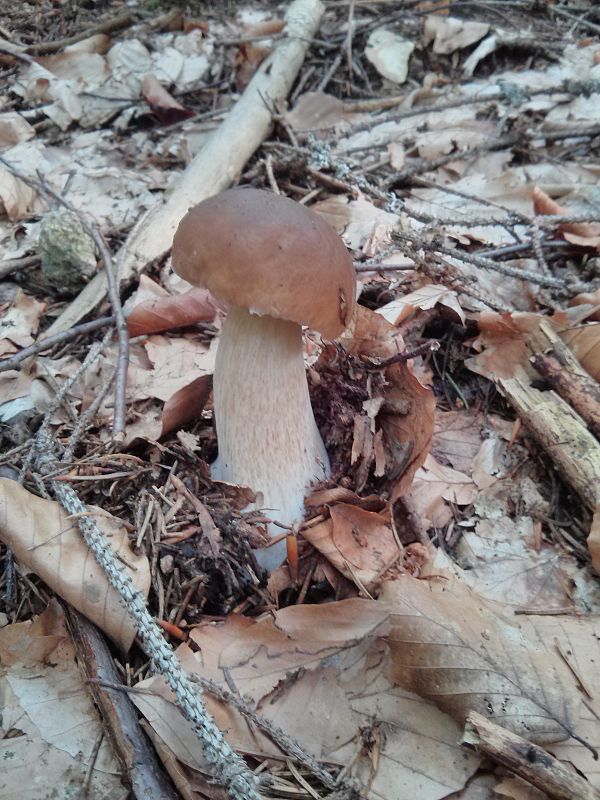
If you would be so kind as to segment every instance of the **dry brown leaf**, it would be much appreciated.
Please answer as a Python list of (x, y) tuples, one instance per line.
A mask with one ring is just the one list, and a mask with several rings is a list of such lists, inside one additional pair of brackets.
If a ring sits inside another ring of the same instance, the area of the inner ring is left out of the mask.
[(459, 303), (456, 292), (441, 285), (427, 284), (408, 294), (395, 299), (377, 309), (377, 313), (382, 315), (391, 325), (399, 325), (414, 313), (416, 309), (425, 310), (431, 309), (439, 304), (451, 309), (464, 325), (465, 315)]
[(46, 307), (46, 303), (39, 302), (34, 298), (26, 294), (19, 288), (10, 309), (0, 317), (0, 355), (15, 351), (13, 345), (20, 347), (26, 347), (34, 342), (33, 334), (37, 332), (41, 315)]
[[(391, 498), (392, 502), (408, 491), (414, 475), (426, 458), (433, 432), (435, 407), (435, 401), (432, 391), (421, 384), (410, 370), (407, 363), (398, 363), (387, 368), (385, 372), (387, 385), (384, 394), (384, 402), (375, 420), (382, 431), (386, 463), (386, 477), (392, 485)], [(350, 340), (343, 340), (343, 346), (350, 353), (375, 360), (389, 358), (397, 353), (398, 340), (393, 327), (377, 314), (359, 305)]]
[[(504, 515), (493, 519), (483, 519), (474, 523), (475, 531), (464, 530), (455, 550), (462, 568), (459, 574), (460, 579), (484, 598), (504, 604), (505, 608), (516, 607), (533, 612), (572, 607), (572, 581), (580, 569), (575, 559), (567, 555), (561, 547), (544, 543), (538, 546), (534, 519), (524, 516), (513, 520)], [(517, 503), (518, 492), (514, 491), (509, 496)], [(443, 564), (444, 555), (440, 554), (440, 560), (436, 559), (436, 564)]]
[(377, 28), (369, 34), (364, 52), (366, 57), (383, 77), (398, 84), (403, 84), (407, 78), (409, 66), (409, 61), (415, 46), (414, 42), (406, 39), (393, 31), (383, 28)]
[(317, 91), (303, 93), (298, 99), (293, 109), (287, 112), (285, 117), (289, 125), (296, 131), (300, 133), (306, 133), (310, 131), (326, 130), (334, 127), (346, 118), (343, 101), (332, 95)]
[(97, 751), (95, 746), (102, 734), (102, 724), (76, 661), (75, 652), (66, 630), (62, 610), (56, 601), (51, 601), (46, 610), (34, 620), (8, 625), (0, 630), (0, 696), (2, 700), (2, 734), (0, 738), (0, 796), (5, 800), (46, 800), (50, 791), (58, 796), (83, 791), (93, 800), (122, 796), (121, 772), (108, 738), (104, 736)]
[(430, 451), (437, 461), (451, 466), (457, 470), (472, 476), (474, 465), (483, 445), (488, 441), (496, 442), (500, 438), (509, 441), (512, 433), (512, 423), (497, 416), (464, 409), (460, 411), (436, 411), (435, 429)]
[(25, 118), (16, 112), (5, 112), (0, 115), (0, 148), (5, 149), (13, 146), (33, 138), (36, 134), (35, 128), (28, 123)]
[[(258, 706), (259, 713), (297, 739), (301, 746), (317, 758), (347, 767), (371, 800), (393, 800), (413, 794), (423, 800), (439, 800), (462, 786), (478, 765), (478, 758), (459, 749), (459, 726), (423, 699), (391, 685), (385, 674), (389, 658), (385, 644), (378, 638), (385, 630), (386, 619), (371, 602), (357, 599), (316, 606), (298, 606), (277, 612), (275, 621), (268, 619), (258, 622), (231, 616), (219, 625), (208, 624), (194, 630), (192, 635), (201, 650), (194, 654), (186, 644), (177, 651), (186, 668), (224, 685), (224, 668), (242, 695)], [(139, 685), (153, 694), (136, 693), (132, 699), (179, 759), (192, 769), (203, 770), (202, 758), (190, 728), (166, 692), (162, 680), (154, 678)], [(243, 721), (238, 714), (205, 694), (207, 704), (231, 745), (243, 751), (279, 755), (278, 747)], [(364, 745), (367, 732), (372, 746)]]
[(325, 218), (339, 233), (348, 247), (353, 250), (360, 250), (369, 242), (369, 256), (375, 255), (379, 248), (388, 248), (391, 242), (390, 234), (399, 224), (397, 216), (377, 207), (362, 197), (356, 199), (348, 200), (344, 195), (335, 195), (314, 204), (311, 208)]
[(420, 468), (416, 472), (408, 496), (416, 511), (429, 527), (444, 527), (452, 517), (452, 512), (448, 503), (460, 505), (468, 505), (473, 502), (477, 495), (477, 487), (473, 480), (468, 475), (441, 464), (429, 453)]
[(153, 398), (168, 401), (178, 392), (200, 377), (211, 375), (213, 371), (217, 340), (213, 340), (213, 345), (210, 347), (192, 338), (178, 337), (169, 338), (153, 334), (143, 345), (153, 369), (144, 368), (139, 364), (129, 363), (127, 394), (132, 401)]
[(368, 511), (382, 511), (386, 504), (384, 500), (378, 495), (370, 495), (365, 497), (361, 497), (357, 494), (349, 489), (341, 487), (333, 487), (335, 488), (318, 490), (311, 493), (305, 500), (305, 506), (314, 508), (314, 507), (331, 505), (337, 503), (345, 503), (357, 506)]
[(164, 405), (162, 417), (162, 427), (160, 436), (164, 436), (168, 433), (200, 418), (201, 413), (208, 399), (212, 385), (211, 376), (201, 376), (173, 394)]
[[(528, 616), (524, 621), (525, 635), (558, 654), (569, 667), (574, 685), (578, 686), (583, 700), (574, 724), (574, 732), (587, 744), (600, 752), (600, 695), (598, 689), (598, 664), (600, 660), (600, 626), (597, 614), (585, 617), (561, 616)], [(572, 763), (596, 788), (600, 789), (600, 762), (583, 742), (571, 738), (567, 741), (549, 745), (548, 750), (561, 760)]]
[(142, 80), (141, 86), (143, 96), (150, 107), (152, 111), (162, 124), (167, 126), (188, 118), (195, 116), (196, 112), (186, 108), (173, 98), (170, 94), (153, 74), (147, 74)]
[(600, 323), (596, 322), (590, 323), (566, 327), (559, 331), (562, 339), (571, 349), (585, 370), (594, 378), (600, 382)]
[[(0, 538), (13, 552), (18, 561), (41, 577), (49, 587), (97, 625), (126, 652), (131, 645), (138, 629), (123, 606), (118, 593), (109, 585), (107, 577), (84, 541), (76, 523), (58, 503), (37, 497), (12, 480), (0, 478)], [(150, 572), (146, 557), (132, 553), (129, 545), (127, 533), (117, 518), (91, 506), (91, 515), (107, 537), (111, 547), (124, 560), (123, 569), (129, 573), (136, 589), (146, 597), (150, 586)]]
[(270, 52), (270, 48), (249, 42), (245, 42), (240, 45), (237, 51), (235, 58), (234, 65), (237, 90), (243, 91), (251, 80), (260, 65)]
[[(600, 225), (596, 223), (564, 223), (558, 226), (559, 231), (568, 242), (582, 246), (600, 249)], [(566, 208), (558, 204), (543, 191), (540, 187), (535, 186), (532, 192), (532, 196), (534, 204), (534, 209), (537, 214), (569, 215), (571, 212)]]
[(424, 36), (426, 44), (434, 40), (433, 51), (439, 54), (450, 54), (456, 50), (466, 48), (482, 39), (490, 31), (490, 25), (486, 23), (465, 20), (452, 17), (442, 17), (436, 14), (427, 16), (425, 21)]
[(388, 521), (383, 515), (367, 511), (357, 506), (339, 502), (330, 509), (331, 518), (319, 524), (305, 529), (301, 535), (312, 544), (347, 578), (355, 583), (359, 589), (365, 588), (369, 592), (374, 589), (387, 569), (400, 558), (401, 552)]
[(174, 296), (168, 296), (146, 301), (134, 306), (127, 319), (128, 330), (131, 337), (159, 333), (175, 328), (189, 326), (201, 321), (209, 321), (215, 318), (216, 304), (207, 290), (196, 287), (183, 294)]
[(518, 777), (511, 776), (509, 777), (504, 777), (498, 784), (493, 787), (495, 794), (503, 798), (508, 798), (508, 800), (548, 800), (549, 796)]
[(390, 611), (392, 628), (389, 637), (392, 654), (392, 676), (399, 685), (432, 701), (462, 724), (470, 710), (474, 710), (532, 741), (542, 743), (562, 741), (571, 735), (580, 704), (568, 669), (557, 654), (526, 637), (517, 623), (508, 621), (494, 613), (493, 608), (457, 580), (434, 579), (427, 581), (401, 577), (392, 583), (386, 583), (380, 599)]

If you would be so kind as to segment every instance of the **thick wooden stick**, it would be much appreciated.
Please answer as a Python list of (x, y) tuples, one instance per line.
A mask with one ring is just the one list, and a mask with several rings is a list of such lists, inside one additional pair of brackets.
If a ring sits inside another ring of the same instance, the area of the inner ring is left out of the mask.
[(547, 321), (540, 323), (540, 333), (547, 338), (550, 349), (534, 354), (531, 359), (532, 365), (546, 380), (558, 394), (566, 400), (582, 417), (596, 436), (600, 438), (600, 386), (596, 380), (589, 375), (566, 344), (560, 337), (554, 328)]
[(100, 711), (103, 721), (124, 771), (124, 775), (135, 800), (176, 800), (177, 794), (161, 767), (155, 752), (140, 727), (136, 710), (126, 693), (108, 691), (102, 687), (101, 682), (120, 683), (109, 649), (102, 635), (95, 626), (79, 613), (65, 604), (66, 620), (78, 657), (78, 661), (87, 679), (89, 688)]
[(540, 747), (497, 725), (476, 712), (471, 712), (467, 718), (462, 742), (476, 749), (497, 763), (504, 766), (555, 800), (600, 800), (600, 792), (572, 768), (562, 763)]
[(499, 379), (498, 385), (521, 419), (543, 450), (547, 452), (556, 467), (566, 481), (577, 493), (592, 512), (600, 502), (600, 445), (596, 438), (590, 433), (580, 416), (563, 400), (553, 391), (541, 392), (519, 378)]
[[(324, 9), (321, 0), (294, 0), (287, 12), (283, 38), (279, 40), (272, 54), (263, 62), (242, 96), (219, 127), (184, 172), (179, 183), (165, 204), (158, 204), (132, 232), (116, 260), (120, 268), (120, 281), (127, 281), (153, 260), (162, 256), (170, 249), (174, 233), (181, 219), (190, 207), (230, 186), (238, 177), (246, 163), (270, 132), (274, 114), (280, 110), (302, 65), (311, 40), (317, 32)], [(107, 289), (104, 273), (98, 273), (45, 333), (50, 336), (73, 326), (94, 308), (105, 296)]]

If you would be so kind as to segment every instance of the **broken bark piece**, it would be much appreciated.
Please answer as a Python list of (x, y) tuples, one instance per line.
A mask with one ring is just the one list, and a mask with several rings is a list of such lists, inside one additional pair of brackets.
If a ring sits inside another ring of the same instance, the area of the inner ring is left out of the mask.
[(582, 417), (596, 436), (600, 438), (600, 385), (581, 365), (573, 353), (548, 322), (541, 322), (540, 327), (540, 333), (548, 340), (551, 345), (550, 349), (542, 353), (535, 353), (531, 359), (531, 363), (537, 371), (562, 398), (568, 402)]
[(507, 768), (555, 800), (600, 800), (600, 792), (571, 767), (555, 758), (542, 748), (492, 722), (477, 712), (471, 712), (467, 718), (462, 742)]
[(96, 627), (71, 607), (65, 604), (65, 617), (77, 655), (80, 668), (83, 672), (116, 754), (123, 768), (123, 775), (135, 800), (146, 800), (151, 797), (163, 800), (176, 800), (177, 794), (162, 768), (151, 745), (140, 728), (137, 713), (126, 692), (111, 691), (103, 688), (102, 683), (121, 684), (107, 642)]
[(592, 512), (600, 502), (600, 444), (588, 430), (581, 418), (568, 404), (553, 391), (542, 392), (518, 378), (498, 380), (499, 387), (539, 445), (549, 454), (556, 467), (566, 481), (577, 493)]

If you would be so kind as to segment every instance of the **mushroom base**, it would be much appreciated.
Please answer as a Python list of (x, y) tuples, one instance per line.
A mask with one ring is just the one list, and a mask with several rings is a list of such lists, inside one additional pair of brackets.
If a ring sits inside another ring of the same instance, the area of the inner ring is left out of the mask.
[[(212, 467), (212, 475), (216, 479), (248, 486), (261, 495), (256, 501), (269, 517), (285, 525), (293, 525), (304, 516), (304, 498), (309, 484), (322, 480), (330, 475), (329, 459), (315, 421), (309, 397), (303, 353), (301, 327), (293, 322), (251, 314), (247, 309), (233, 307), (224, 323), (218, 348), (214, 374), (214, 404), (219, 455)], [(257, 552), (257, 559), (264, 568), (272, 570), (285, 560), (286, 548), (284, 541)], [(281, 535), (283, 529), (271, 524), (268, 529), (271, 536)]]

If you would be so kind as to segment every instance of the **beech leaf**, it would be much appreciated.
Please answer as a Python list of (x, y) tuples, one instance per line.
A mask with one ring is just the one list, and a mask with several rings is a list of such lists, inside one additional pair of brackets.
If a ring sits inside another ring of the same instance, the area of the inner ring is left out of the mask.
[(392, 653), (392, 677), (399, 685), (430, 700), (463, 724), (469, 711), (474, 710), (535, 743), (557, 742), (569, 738), (573, 730), (573, 720), (580, 703), (573, 690), (571, 673), (557, 653), (548, 650), (538, 642), (527, 639), (516, 622), (510, 622), (495, 614), (492, 607), (458, 581), (433, 579), (429, 582), (401, 576), (396, 582), (386, 584), (380, 598), (391, 613), (390, 645)]
[(197, 287), (179, 295), (163, 297), (143, 302), (133, 308), (127, 319), (128, 330), (131, 337), (162, 332), (175, 328), (189, 326), (201, 321), (209, 321), (214, 319), (216, 306), (207, 290)]
[[(58, 503), (33, 495), (15, 481), (0, 477), (0, 540), (12, 550), (17, 560), (41, 577), (49, 587), (97, 625), (126, 652), (131, 645), (138, 630), (124, 607), (116, 590), (111, 587), (103, 569), (98, 565), (80, 533), (77, 524)], [(130, 549), (126, 531), (118, 519), (90, 505), (91, 515), (107, 537), (113, 551), (124, 559), (123, 569), (129, 573), (137, 590), (147, 596), (150, 584), (150, 571), (146, 556), (136, 556)]]

